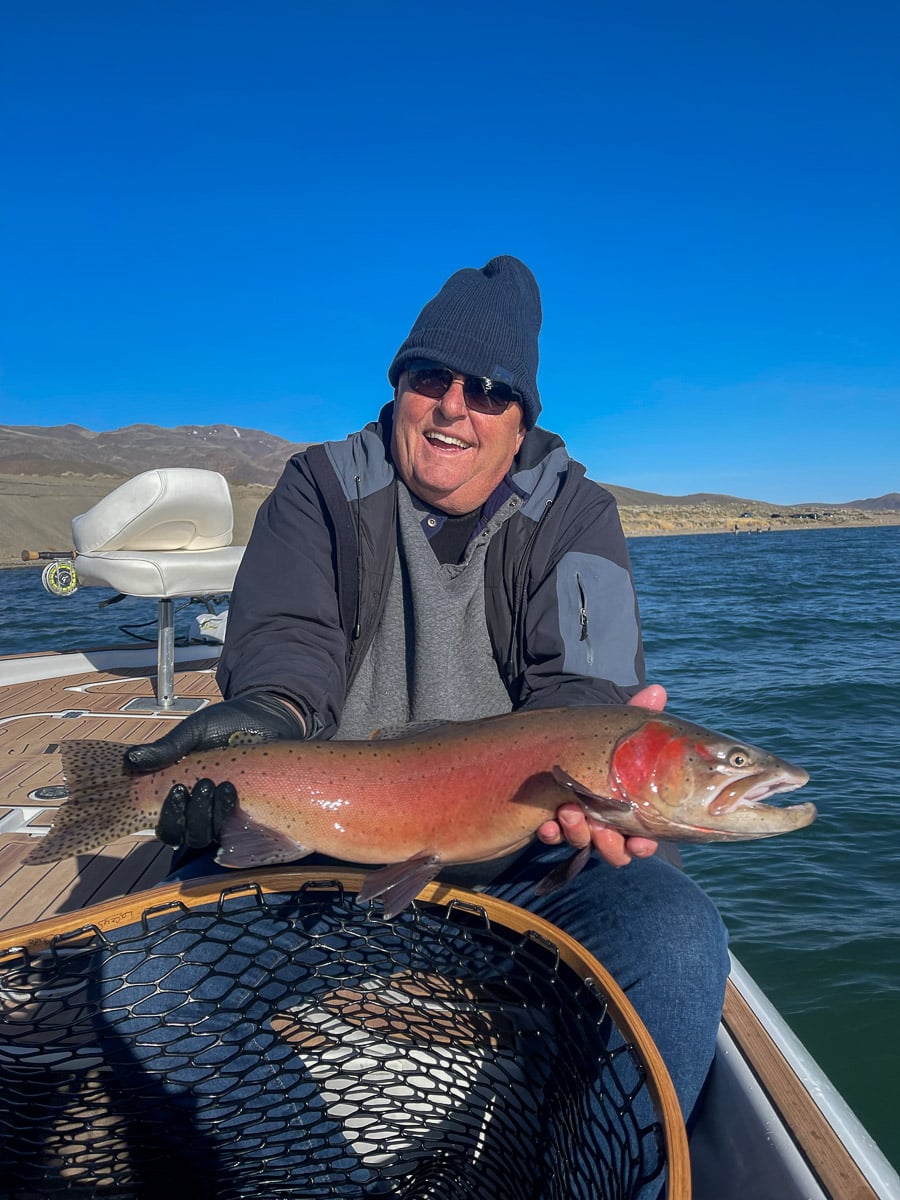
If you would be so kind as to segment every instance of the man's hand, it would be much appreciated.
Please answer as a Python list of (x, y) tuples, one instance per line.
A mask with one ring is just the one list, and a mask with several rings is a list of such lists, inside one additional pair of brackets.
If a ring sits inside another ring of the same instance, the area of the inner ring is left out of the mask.
[[(557, 809), (556, 820), (546, 822), (537, 830), (537, 836), (548, 845), (558, 845), (565, 841), (579, 849), (591, 844), (611, 866), (622, 867), (630, 863), (633, 857), (649, 857), (657, 851), (658, 843), (652, 839), (633, 836), (627, 837), (614, 829), (587, 818), (579, 805), (574, 803), (563, 803)], [(667, 696), (664, 688), (659, 685), (649, 685), (634, 695), (628, 703), (634, 705), (660, 711), (665, 707)]]
[[(303, 738), (305, 731), (303, 719), (289, 703), (265, 692), (256, 692), (210, 706), (188, 716), (155, 742), (133, 746), (124, 755), (126, 768), (137, 773), (146, 773), (168, 768), (189, 754), (204, 750), (226, 747), (235, 733), (249, 733), (264, 741)], [(190, 790), (183, 784), (174, 785), (166, 796), (155, 833), (164, 843), (177, 847), (202, 848), (218, 840), (225, 822), (237, 805), (236, 789), (230, 782), (201, 779)]]
[(272, 694), (260, 691), (248, 693), (237, 698), (212, 705), (188, 716), (157, 741), (133, 746), (125, 754), (126, 768), (137, 773), (146, 773), (163, 769), (198, 751), (227, 746), (234, 734), (242, 732), (254, 735), (261, 741), (303, 738), (305, 733), (304, 721), (289, 703)]
[(176, 784), (170, 790), (164, 802), (155, 831), (157, 837), (166, 844), (178, 848), (202, 849), (219, 840), (226, 822), (237, 806), (237, 793), (232, 783), (226, 781), (217, 785), (208, 779), (201, 779), (189, 790), (185, 784)]

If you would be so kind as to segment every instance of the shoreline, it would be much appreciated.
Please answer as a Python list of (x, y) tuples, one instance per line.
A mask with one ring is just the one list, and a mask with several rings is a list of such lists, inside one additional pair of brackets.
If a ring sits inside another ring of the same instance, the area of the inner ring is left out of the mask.
[[(823, 505), (778, 506), (755, 501), (701, 503), (633, 504), (620, 500), (619, 510), (626, 537), (779, 532), (789, 529), (866, 528), (900, 524), (900, 510), (869, 510)], [(71, 555), (71, 520), (109, 493), (120, 482), (109, 477), (16, 475), (0, 473), (0, 568), (40, 566), (40, 562), (22, 562), (22, 550), (52, 551), (62, 556)], [(258, 508), (272, 488), (262, 484), (231, 484), (234, 513), (234, 545), (244, 545), (249, 537)]]
[[(660, 521), (653, 519), (649, 521), (631, 515), (622, 517), (624, 532), (627, 540), (650, 537), (709, 536), (772, 534), (810, 530), (827, 530), (868, 529), (900, 526), (900, 511), (889, 510), (884, 513), (866, 512), (853, 519), (823, 519), (816, 521), (781, 521), (764, 524), (747, 520), (728, 523), (711, 516), (706, 520), (684, 520), (679, 516), (667, 517)], [(23, 561), (20, 550), (15, 550), (0, 543), (0, 570), (44, 568), (49, 560)], [(51, 550), (57, 558), (70, 558), (73, 552), (56, 546), (40, 546), (30, 545), (28, 549)], [(236, 536), (234, 540), (235, 545), (247, 544)]]
[(841, 510), (833, 512), (821, 510), (815, 519), (799, 515), (782, 514), (777, 517), (749, 517), (723, 515), (717, 506), (682, 506), (672, 505), (663, 509), (659, 506), (643, 508), (638, 506), (620, 506), (620, 513), (626, 537), (669, 536), (704, 534), (749, 534), (776, 533), (814, 529), (866, 529), (900, 525), (900, 510)]

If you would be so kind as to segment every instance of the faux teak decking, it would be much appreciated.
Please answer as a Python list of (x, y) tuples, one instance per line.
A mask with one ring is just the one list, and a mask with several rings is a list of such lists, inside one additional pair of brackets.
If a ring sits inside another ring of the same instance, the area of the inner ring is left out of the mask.
[[(92, 672), (4, 685), (0, 690), (0, 929), (25, 924), (154, 885), (166, 876), (172, 852), (150, 836), (135, 836), (115, 842), (92, 854), (44, 866), (22, 866), (33, 840), (31, 832), (47, 828), (59, 799), (52, 792), (63, 784), (58, 745), (66, 739), (91, 738), (134, 743), (156, 739), (176, 717), (159, 714), (122, 714), (122, 706), (136, 697), (145, 697), (151, 706), (154, 698), (154, 676), (143, 669), (110, 672)], [(178, 672), (178, 695), (218, 699), (211, 662), (204, 668)]]

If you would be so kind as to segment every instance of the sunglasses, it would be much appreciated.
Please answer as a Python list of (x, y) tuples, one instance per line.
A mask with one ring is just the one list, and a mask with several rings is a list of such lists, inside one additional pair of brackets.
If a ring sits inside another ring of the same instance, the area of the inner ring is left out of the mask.
[[(514, 402), (522, 403), (522, 395), (505, 383), (485, 378), (467, 375), (462, 377), (462, 386), (465, 403), (469, 409), (488, 415), (500, 415)], [(436, 400), (442, 399), (459, 376), (449, 368), (436, 364), (418, 365), (412, 364), (407, 369), (407, 385), (417, 393)]]

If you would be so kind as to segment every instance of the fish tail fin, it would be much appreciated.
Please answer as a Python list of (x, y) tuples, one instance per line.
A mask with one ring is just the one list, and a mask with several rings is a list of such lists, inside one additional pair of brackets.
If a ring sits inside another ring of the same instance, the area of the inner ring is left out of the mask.
[(60, 749), (64, 777), (69, 794), (57, 810), (50, 831), (38, 841), (24, 861), (26, 865), (44, 864), (93, 850), (109, 842), (147, 828), (153, 822), (151, 814), (141, 810), (136, 793), (137, 776), (127, 770), (123, 756), (129, 746), (114, 742), (84, 739), (62, 742)]

